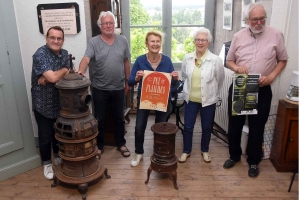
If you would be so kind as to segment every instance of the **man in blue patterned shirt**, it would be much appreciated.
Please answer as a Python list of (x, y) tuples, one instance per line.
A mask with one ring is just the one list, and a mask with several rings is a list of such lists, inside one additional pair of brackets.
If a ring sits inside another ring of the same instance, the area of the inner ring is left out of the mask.
[(55, 161), (55, 164), (60, 164), (61, 160), (58, 155), (58, 150), (57, 141), (55, 138), (55, 131), (53, 127), (55, 121), (59, 114), (60, 110), (59, 93), (54, 84), (69, 72), (69, 62), (67, 62), (68, 55), (68, 51), (61, 48), (64, 42), (64, 32), (62, 28), (58, 26), (54, 26), (49, 29), (46, 35), (46, 44), (38, 49), (33, 56), (32, 74), (31, 81), (32, 105), (38, 128), (39, 148), (41, 157), (44, 167), (44, 175), (46, 179), (53, 179), (53, 175), (51, 155), (51, 142), (52, 144)]

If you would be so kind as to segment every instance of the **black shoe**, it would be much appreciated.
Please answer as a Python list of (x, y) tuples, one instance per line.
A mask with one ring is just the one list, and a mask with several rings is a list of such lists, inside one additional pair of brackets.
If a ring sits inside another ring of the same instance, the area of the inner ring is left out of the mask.
[(233, 167), (236, 163), (237, 162), (241, 161), (240, 160), (236, 161), (229, 159), (224, 163), (223, 168), (228, 169)]
[(248, 176), (254, 178), (252, 177), (256, 177), (260, 174), (259, 173), (258, 165), (249, 165)]

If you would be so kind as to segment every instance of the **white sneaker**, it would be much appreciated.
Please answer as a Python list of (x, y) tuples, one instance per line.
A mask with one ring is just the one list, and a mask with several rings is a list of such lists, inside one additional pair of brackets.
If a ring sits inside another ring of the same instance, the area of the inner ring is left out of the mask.
[(55, 165), (59, 165), (63, 162), (62, 161), (60, 157), (56, 158), (54, 158), (54, 161)]
[(52, 168), (52, 164), (47, 164), (49, 165), (44, 165), (44, 175), (46, 179), (51, 180), (53, 179), (54, 173)]
[(134, 166), (138, 166), (140, 162), (143, 158), (143, 154), (136, 154), (135, 153), (134, 158), (131, 162), (131, 166), (136, 167)]

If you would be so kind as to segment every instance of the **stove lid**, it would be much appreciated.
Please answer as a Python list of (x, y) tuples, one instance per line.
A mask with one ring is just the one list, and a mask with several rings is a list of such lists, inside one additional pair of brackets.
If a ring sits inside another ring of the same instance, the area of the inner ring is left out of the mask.
[(155, 133), (166, 135), (169, 134), (173, 134), (177, 132), (178, 131), (178, 127), (174, 124), (167, 122), (158, 122), (160, 123), (155, 123), (157, 124), (152, 125), (151, 130)]
[(55, 84), (55, 87), (59, 89), (77, 89), (87, 87), (91, 85), (91, 84), (90, 80), (84, 77), (83, 76), (76, 73), (75, 73), (73, 69), (71, 69), (69, 73), (61, 79)]

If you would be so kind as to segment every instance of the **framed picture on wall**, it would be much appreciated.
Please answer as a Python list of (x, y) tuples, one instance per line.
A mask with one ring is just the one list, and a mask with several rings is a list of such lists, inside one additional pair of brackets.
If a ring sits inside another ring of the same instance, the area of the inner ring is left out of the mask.
[(245, 12), (244, 14), (245, 10), (246, 6), (247, 6), (251, 3), (255, 3), (255, 0), (242, 0), (242, 7), (241, 11), (242, 9), (241, 18), (241, 27), (246, 27), (247, 25), (245, 21)]
[(232, 7), (233, 0), (224, 0), (223, 3), (223, 29), (230, 30), (232, 30), (232, 9), (233, 5)]

